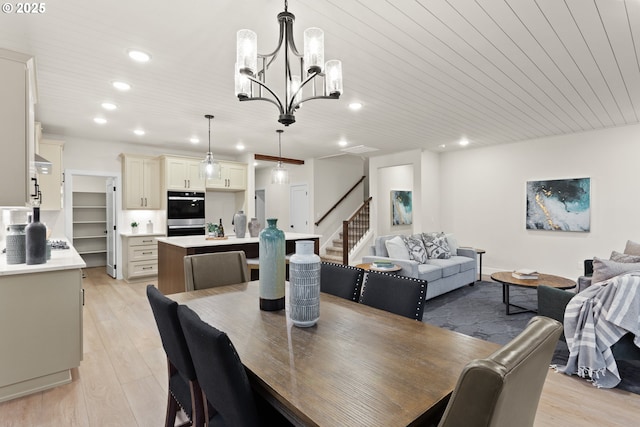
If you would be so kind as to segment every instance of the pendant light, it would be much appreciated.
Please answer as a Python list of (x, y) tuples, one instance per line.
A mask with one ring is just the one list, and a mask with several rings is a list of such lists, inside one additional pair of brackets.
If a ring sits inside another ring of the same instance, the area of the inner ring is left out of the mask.
[(278, 134), (278, 139), (279, 149), (278, 162), (276, 167), (272, 169), (271, 174), (271, 184), (289, 184), (289, 177), (288, 170), (284, 167), (282, 163), (281, 146), (281, 136), (284, 131), (281, 129), (275, 130)]
[(212, 154), (211, 147), (211, 121), (215, 116), (208, 114), (204, 116), (209, 121), (208, 148), (205, 158), (201, 161), (200, 166), (200, 176), (205, 179), (212, 178), (220, 178), (220, 165), (218, 161), (214, 159)]

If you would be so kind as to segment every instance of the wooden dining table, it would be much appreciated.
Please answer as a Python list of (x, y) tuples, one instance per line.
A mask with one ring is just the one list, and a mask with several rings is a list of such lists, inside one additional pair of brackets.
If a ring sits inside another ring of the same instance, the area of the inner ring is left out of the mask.
[(271, 312), (259, 310), (259, 282), (245, 283), (169, 295), (174, 300), (191, 308), (206, 322), (227, 333), (237, 350), (254, 389), (262, 395), (296, 426), (400, 426), (427, 425), (441, 414), (464, 366), (473, 359), (486, 357), (497, 349), (499, 345), (410, 319), (321, 292), (320, 319), (314, 327), (304, 328), (294, 327), (285, 310)]

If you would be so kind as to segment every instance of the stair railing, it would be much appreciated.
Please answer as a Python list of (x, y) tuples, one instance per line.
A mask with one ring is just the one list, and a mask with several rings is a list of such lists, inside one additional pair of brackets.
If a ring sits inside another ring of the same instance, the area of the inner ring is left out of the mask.
[(345, 200), (349, 195), (350, 193), (354, 191), (359, 184), (363, 182), (366, 177), (367, 176), (362, 176), (338, 201), (316, 222), (315, 223), (316, 228), (329, 214), (339, 206), (341, 202)]
[(342, 262), (344, 265), (348, 265), (349, 253), (362, 238), (370, 229), (370, 203), (373, 197), (368, 197), (363, 203), (349, 219), (343, 221), (343, 236), (342, 240), (343, 248), (343, 258)]

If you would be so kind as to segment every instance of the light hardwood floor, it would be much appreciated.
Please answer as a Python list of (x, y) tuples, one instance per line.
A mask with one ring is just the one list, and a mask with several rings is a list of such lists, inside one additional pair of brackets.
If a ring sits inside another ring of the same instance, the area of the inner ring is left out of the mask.
[[(79, 369), (73, 369), (73, 383), (0, 404), (0, 426), (47, 426), (162, 426), (164, 422), (166, 389), (166, 360), (145, 293), (146, 284), (154, 281), (131, 284), (113, 279), (106, 275), (103, 268), (86, 268), (84, 320), (84, 358)], [(636, 426), (640, 410), (640, 396), (618, 390), (604, 390), (595, 388), (583, 380), (550, 371), (545, 384), (534, 426)]]

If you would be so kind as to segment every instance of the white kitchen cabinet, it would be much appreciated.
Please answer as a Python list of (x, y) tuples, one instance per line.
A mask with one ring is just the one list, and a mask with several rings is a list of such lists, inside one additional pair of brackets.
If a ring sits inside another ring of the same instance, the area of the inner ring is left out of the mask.
[(158, 271), (158, 248), (157, 237), (165, 235), (161, 233), (136, 234), (130, 233), (122, 233), (123, 245), (123, 261), (124, 267), (123, 272), (123, 276), (126, 281), (130, 281), (157, 275)]
[(38, 154), (52, 163), (52, 167), (49, 174), (42, 174), (38, 173), (38, 182), (42, 196), (40, 206), (41, 210), (61, 210), (63, 206), (62, 187), (63, 189), (63, 156), (64, 142), (55, 140), (45, 140), (38, 141)]
[(200, 177), (200, 165), (201, 159), (175, 156), (163, 156), (163, 171), (165, 185), (167, 190), (171, 190), (178, 191), (182, 190), (195, 191), (205, 191), (205, 179)]
[(247, 176), (247, 165), (244, 163), (225, 161), (220, 161), (220, 175), (206, 180), (206, 188), (212, 190), (241, 191), (246, 190)]
[(160, 159), (151, 157), (122, 154), (123, 172), (123, 209), (160, 209), (161, 205), (160, 192)]
[(2, 141), (2, 156), (0, 156), (0, 181), (4, 184), (3, 189), (0, 193), (0, 206), (24, 206), (30, 202), (33, 191), (36, 174), (34, 163), (35, 140), (34, 106), (37, 99), (34, 57), (0, 48), (0, 126), (0, 141)]

